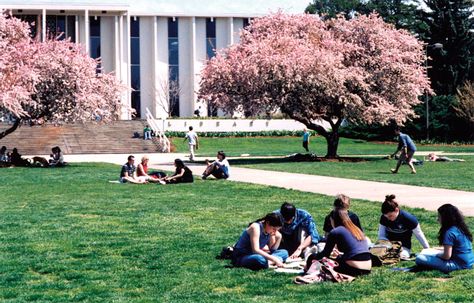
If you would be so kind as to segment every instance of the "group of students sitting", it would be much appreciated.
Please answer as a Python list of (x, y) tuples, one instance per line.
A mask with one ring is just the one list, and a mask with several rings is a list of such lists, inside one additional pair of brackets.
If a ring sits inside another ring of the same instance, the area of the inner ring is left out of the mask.
[(13, 148), (11, 152), (7, 152), (7, 147), (3, 145), (0, 149), (0, 166), (5, 167), (9, 166), (26, 167), (32, 167), (30, 166), (39, 167), (59, 167), (63, 166), (67, 164), (64, 160), (64, 156), (59, 146), (56, 146), (52, 148), (49, 161), (43, 157), (36, 156), (31, 158), (25, 158), (19, 153), (17, 148)]
[[(149, 172), (148, 170), (149, 156), (142, 156), (141, 163), (135, 166), (135, 156), (129, 155), (127, 161), (122, 167), (120, 175), (120, 183), (128, 183), (141, 184), (150, 183), (171, 184), (184, 183), (190, 183), (194, 182), (193, 174), (189, 167), (185, 165), (181, 159), (174, 159), (175, 172), (172, 175), (168, 176), (163, 172)], [(218, 179), (227, 179), (230, 175), (230, 166), (225, 154), (224, 151), (218, 151), (216, 160), (212, 162), (206, 160), (206, 167), (202, 175), (202, 179), (204, 180), (211, 175)]]
[[(288, 259), (296, 259), (301, 258), (306, 260), (305, 270), (309, 269), (314, 261), (336, 256), (337, 266), (333, 268), (336, 272), (354, 277), (369, 274), (372, 268), (371, 254), (368, 250), (372, 243), (365, 235), (357, 215), (349, 210), (350, 204), (350, 198), (341, 194), (334, 201), (334, 208), (325, 218), (324, 227), (325, 237), (319, 236), (313, 218), (307, 211), (296, 208), (293, 204), (286, 202), (282, 204), (281, 208), (250, 224), (243, 232), (235, 245), (231, 259), (234, 266), (248, 268), (254, 270), (266, 269), (270, 266), (283, 267), (283, 263)], [(438, 235), (439, 244), (444, 248), (435, 254), (418, 254), (415, 261), (419, 269), (436, 269), (446, 273), (456, 270), (473, 268), (474, 256), (472, 249), (472, 235), (468, 228), (460, 211), (454, 206), (450, 204), (445, 204), (438, 209), (438, 220), (441, 226)], [(379, 240), (399, 241), (403, 244), (400, 259), (409, 259), (411, 254), (411, 240), (413, 233), (423, 248), (430, 248), (428, 243), (415, 216), (401, 209), (394, 195), (388, 195), (382, 204), (378, 235)]]

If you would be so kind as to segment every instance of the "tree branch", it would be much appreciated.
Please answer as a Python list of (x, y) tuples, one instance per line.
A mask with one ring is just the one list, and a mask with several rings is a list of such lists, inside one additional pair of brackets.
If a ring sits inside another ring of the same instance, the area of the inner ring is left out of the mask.
[(22, 121), (22, 119), (18, 118), (17, 118), (13, 125), (8, 129), (0, 133), (0, 139), (1, 139), (15, 131), (18, 128)]

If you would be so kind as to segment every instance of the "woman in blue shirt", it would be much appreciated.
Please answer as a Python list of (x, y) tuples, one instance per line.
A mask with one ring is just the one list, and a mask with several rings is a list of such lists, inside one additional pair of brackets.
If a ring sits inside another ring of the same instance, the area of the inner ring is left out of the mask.
[(274, 213), (268, 213), (265, 217), (250, 224), (248, 228), (243, 231), (234, 248), (232, 260), (232, 264), (237, 267), (243, 267), (255, 270), (266, 269), (270, 265), (275, 265), (279, 267), (283, 267), (283, 263), (288, 257), (288, 252), (285, 250), (278, 250), (279, 245), (282, 237), (278, 230), (282, 227), (282, 223), (278, 215)]
[(472, 248), (472, 235), (464, 220), (464, 218), (458, 208), (450, 204), (443, 204), (438, 210), (438, 220), (441, 225), (438, 236), (439, 243), (443, 246), (443, 252), (435, 255), (419, 254), (416, 259), (416, 265), (439, 270), (446, 273), (456, 270), (473, 268), (474, 260), (474, 254)]

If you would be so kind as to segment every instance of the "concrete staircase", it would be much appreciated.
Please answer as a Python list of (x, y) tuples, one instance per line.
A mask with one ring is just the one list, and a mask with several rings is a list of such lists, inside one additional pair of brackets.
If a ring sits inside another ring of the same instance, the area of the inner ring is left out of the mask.
[[(159, 151), (156, 140), (143, 140), (143, 138), (133, 138), (133, 133), (138, 132), (142, 136), (145, 121), (137, 120), (132, 121), (116, 121), (106, 125), (95, 124), (91, 123), (85, 124), (73, 124), (58, 126), (48, 125), (31, 127), (23, 125), (14, 132), (0, 140), (0, 146), (5, 145), (10, 152), (15, 146), (22, 155), (35, 155), (50, 154), (52, 146), (59, 146), (65, 154), (82, 154), (117, 153), (121, 154), (134, 153), (155, 153)], [(0, 132), (6, 129), (10, 126), (0, 122)]]

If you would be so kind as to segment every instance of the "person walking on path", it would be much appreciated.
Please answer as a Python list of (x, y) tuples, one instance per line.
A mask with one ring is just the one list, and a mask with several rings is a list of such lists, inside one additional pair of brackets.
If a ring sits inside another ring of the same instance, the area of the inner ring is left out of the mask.
[(307, 129), (308, 128), (304, 128), (303, 131), (303, 142), (302, 144), (303, 148), (307, 151), (305, 152), (309, 152), (309, 147), (308, 149), (309, 143), (309, 138), (311, 134)]
[(199, 148), (198, 139), (197, 133), (193, 131), (193, 127), (191, 126), (189, 126), (189, 130), (185, 137), (185, 141), (187, 140), (188, 142), (190, 154), (189, 159), (190, 161), (194, 161), (195, 154), (195, 150), (196, 150)]
[(398, 127), (395, 129), (395, 133), (398, 137), (398, 145), (397, 150), (390, 156), (393, 157), (401, 150), (401, 153), (399, 158), (395, 169), (390, 169), (393, 174), (397, 173), (402, 163), (404, 162), (410, 167), (412, 175), (417, 173), (412, 162), (414, 154), (416, 151), (416, 147), (411, 138), (406, 134), (402, 133)]

